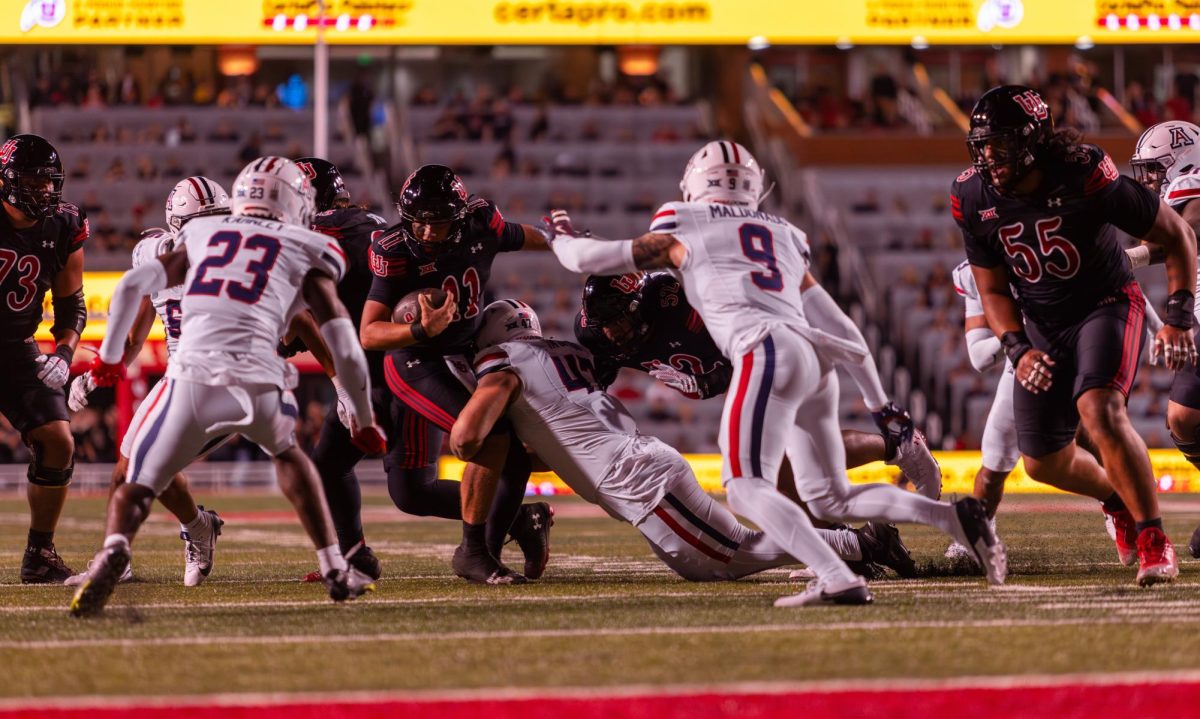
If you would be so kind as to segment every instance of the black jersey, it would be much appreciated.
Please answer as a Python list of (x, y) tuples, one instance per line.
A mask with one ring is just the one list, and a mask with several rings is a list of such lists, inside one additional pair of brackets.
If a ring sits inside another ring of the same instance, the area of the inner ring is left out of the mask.
[(469, 204), (460, 242), (454, 250), (436, 257), (428, 257), (410, 247), (400, 226), (392, 226), (377, 237), (370, 247), (370, 265), (374, 277), (368, 298), (393, 308), (406, 294), (419, 289), (437, 288), (456, 295), (460, 318), (439, 335), (408, 349), (435, 351), (442, 354), (467, 353), (481, 323), (483, 304), (483, 293), (489, 279), (493, 262), (497, 253), (521, 250), (525, 237), (522, 225), (505, 221), (498, 208), (488, 201), (474, 197)]
[(701, 393), (704, 398), (722, 393), (727, 389), (730, 373), (720, 371), (731, 366), (714, 343), (698, 313), (688, 303), (679, 283), (669, 272), (659, 272), (646, 276), (639, 297), (639, 310), (649, 329), (641, 344), (629, 351), (621, 351), (605, 336), (599, 327), (589, 324), (582, 310), (575, 318), (575, 332), (578, 342), (592, 352), (596, 363), (596, 378), (604, 387), (614, 382), (619, 367), (627, 367), (647, 372), (657, 366), (667, 366), (696, 377), (711, 376), (713, 380)]
[(74, 205), (63, 202), (55, 212), (27, 229), (16, 229), (10, 222), (6, 213), (0, 210), (0, 342), (23, 342), (34, 335), (43, 317), (43, 302), (54, 278), (67, 264), (70, 255), (81, 249), (90, 234), (85, 212)]
[[(331, 209), (315, 215), (312, 229), (337, 240), (347, 257), (347, 269), (337, 287), (339, 298), (349, 313), (356, 329), (360, 326), (364, 306), (374, 278), (370, 268), (370, 247), (377, 234), (385, 230), (387, 223), (383, 218), (357, 207)], [(382, 365), (383, 352), (366, 351), (372, 386), (383, 386), (384, 380)]]
[(1113, 228), (1119, 228), (1136, 237), (1144, 236), (1154, 224), (1159, 204), (1159, 197), (1131, 179), (1120, 176), (1111, 158), (1097, 146), (1082, 145), (1066, 159), (1042, 164), (1044, 179), (1035, 193), (1017, 198), (996, 193), (972, 168), (962, 173), (952, 185), (951, 212), (962, 231), (970, 264), (990, 268), (1005, 264), (1023, 314), (1049, 332), (1076, 324), (1106, 298), (1116, 294), (1133, 279), (1132, 270)]

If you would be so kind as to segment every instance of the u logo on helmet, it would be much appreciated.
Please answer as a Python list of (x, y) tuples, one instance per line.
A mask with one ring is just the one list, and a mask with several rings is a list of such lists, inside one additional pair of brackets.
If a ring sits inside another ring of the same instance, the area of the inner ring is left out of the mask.
[(1040, 96), (1033, 90), (1028, 91), (1012, 97), (1016, 101), (1023, 111), (1035, 120), (1044, 120), (1048, 118), (1048, 108)]
[(13, 154), (18, 147), (18, 143), (16, 140), (10, 139), (0, 146), (0, 163), (8, 163)]

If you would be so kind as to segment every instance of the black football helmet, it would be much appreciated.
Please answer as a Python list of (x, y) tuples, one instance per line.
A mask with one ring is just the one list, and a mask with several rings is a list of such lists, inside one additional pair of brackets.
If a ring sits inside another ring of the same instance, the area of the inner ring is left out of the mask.
[(0, 145), (0, 176), (4, 184), (0, 194), (0, 199), (13, 206), (32, 219), (47, 217), (56, 211), (61, 200), (64, 178), (63, 167), (57, 150), (44, 138), (33, 134), (17, 134)]
[(1020, 85), (1006, 85), (991, 89), (981, 97), (972, 110), (967, 144), (974, 167), (984, 181), (1001, 192), (1009, 190), (1037, 165), (1040, 153), (1054, 132), (1053, 120), (1047, 104), (1036, 90)]
[(309, 179), (313, 186), (316, 193), (316, 208), (319, 213), (334, 208), (339, 201), (349, 202), (350, 196), (339, 170), (334, 164), (324, 159), (313, 157), (305, 157), (295, 160), (296, 164)]
[(642, 301), (641, 295), (645, 275), (640, 272), (616, 276), (590, 276), (585, 282), (583, 294), (583, 316), (585, 324), (596, 328), (619, 352), (626, 353), (633, 352), (644, 343), (650, 332), (650, 326), (641, 309)]
[[(413, 172), (405, 181), (396, 206), (401, 218), (402, 231), (406, 242), (416, 252), (428, 257), (434, 257), (453, 251), (461, 241), (463, 226), (468, 210), (468, 194), (462, 181), (449, 167), (438, 165), (425, 165)], [(446, 230), (440, 239), (428, 239), (416, 236), (413, 224), (429, 225)]]

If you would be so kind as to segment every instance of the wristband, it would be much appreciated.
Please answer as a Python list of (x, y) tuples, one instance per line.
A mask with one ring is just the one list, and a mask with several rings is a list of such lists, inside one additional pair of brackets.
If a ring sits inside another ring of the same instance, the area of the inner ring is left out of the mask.
[(1194, 298), (1193, 293), (1185, 289), (1175, 291), (1169, 296), (1164, 320), (1164, 324), (1183, 329), (1191, 329), (1194, 324)]
[(58, 345), (53, 354), (62, 358), (67, 363), (68, 367), (73, 361), (74, 350), (66, 345)]
[(1001, 338), (1001, 343), (1005, 353), (1014, 367), (1018, 364), (1020, 358), (1033, 347), (1024, 331), (1010, 331), (1004, 333)]
[(419, 320), (414, 322), (410, 326), (410, 331), (413, 337), (416, 342), (423, 342), (429, 339), (429, 335)]

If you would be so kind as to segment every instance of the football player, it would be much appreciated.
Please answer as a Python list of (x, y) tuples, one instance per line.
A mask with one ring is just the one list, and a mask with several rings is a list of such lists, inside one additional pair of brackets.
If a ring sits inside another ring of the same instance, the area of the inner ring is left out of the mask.
[[(1194, 231), (1200, 227), (1200, 203), (1193, 202), (1200, 194), (1200, 127), (1190, 122), (1170, 121), (1149, 127), (1139, 139), (1131, 163), (1135, 178), (1150, 190), (1158, 194)], [(1173, 381), (1168, 406), (1167, 421), (1172, 440), (1187, 460), (1200, 469), (1200, 364), (1178, 369)], [(1128, 251), (1135, 258), (1134, 268), (1166, 259), (1160, 245), (1143, 244)], [(1191, 537), (1188, 548), (1193, 557), (1200, 558), (1200, 526)], [(1200, 288), (1200, 276), (1196, 285)]]
[[(54, 534), (65, 500), (73, 469), (74, 446), (64, 392), (73, 356), (88, 317), (83, 292), (84, 244), (90, 234), (84, 210), (62, 200), (64, 176), (60, 155), (48, 141), (37, 135), (19, 133), (0, 144), (0, 316), (0, 363), (5, 369), (0, 389), (0, 411), (20, 433), (34, 455), (28, 469), (27, 495), (31, 517), (27, 544), (21, 563), (20, 578), (23, 583), (61, 583), (73, 573), (56, 552)], [(43, 355), (33, 337), (41, 320), (45, 292), (52, 292), (54, 351)]]
[[(542, 339), (539, 318), (529, 306), (516, 300), (498, 300), (485, 308), (474, 367), (479, 385), (453, 425), (449, 443), (456, 456), (467, 459), (478, 450), (496, 422), (507, 415), (521, 439), (581, 497), (604, 508), (612, 517), (631, 523), (645, 536), (655, 554), (680, 576), (693, 581), (730, 580), (797, 561), (765, 534), (743, 527), (732, 514), (703, 491), (683, 456), (658, 439), (638, 433), (634, 419), (617, 399), (605, 393), (596, 376), (592, 354), (574, 343)], [(916, 570), (894, 527), (869, 526), (860, 545), (852, 532), (822, 530), (822, 536), (837, 552), (853, 551), (856, 559), (881, 562), (908, 576)], [(852, 549), (843, 543), (847, 538), (856, 540)]]
[[(136, 268), (173, 250), (180, 230), (191, 220), (199, 217), (230, 214), (229, 195), (217, 182), (202, 176), (192, 176), (176, 184), (167, 197), (165, 215), (167, 229), (153, 228), (145, 231), (132, 253), (132, 266)], [(189, 490), (185, 474), (177, 473), (159, 496), (159, 500), (180, 521), (185, 560), (184, 586), (198, 586), (212, 571), (216, 541), (224, 522), (216, 512), (197, 505)], [(180, 302), (183, 292), (182, 286), (173, 286), (143, 298), (125, 342), (122, 364), (127, 367), (139, 355), (157, 314), (164, 329), (168, 358), (174, 355), (179, 342), (182, 320)], [(150, 409), (150, 403), (143, 400), (122, 440), (110, 487), (110, 497), (126, 479), (133, 437)], [(96, 386), (90, 371), (80, 374), (71, 384), (68, 399), (69, 410), (77, 411), (88, 405), (88, 395)], [(84, 572), (71, 577), (64, 583), (74, 586), (82, 583), (88, 575)], [(134, 579), (130, 561), (118, 581), (125, 582)]]
[[(656, 273), (589, 277), (584, 286), (582, 307), (575, 319), (575, 335), (580, 344), (588, 348), (596, 359), (598, 377), (603, 387), (611, 384), (621, 366), (648, 373), (689, 398), (703, 399), (723, 394), (728, 388), (733, 368), (713, 342), (698, 313), (690, 306), (677, 280), (665, 271)], [(940, 468), (928, 449), (924, 436), (916, 430), (906, 412), (898, 410), (891, 414), (901, 422), (897, 432), (881, 426), (879, 435), (842, 429), (849, 468), (877, 461), (897, 465), (924, 495), (937, 500), (941, 492)], [(668, 232), (675, 227), (672, 214), (652, 222), (651, 232)]]
[(109, 506), (106, 538), (69, 606), (76, 617), (100, 613), (129, 561), (131, 541), (148, 514), (153, 499), (172, 478), (210, 444), (235, 431), (255, 442), (273, 457), (280, 487), (294, 506), (315, 548), (328, 594), (335, 602), (354, 598), (374, 588), (370, 578), (348, 565), (340, 550), (314, 465), (295, 443), (296, 403), (289, 389), (287, 362), (275, 351), (293, 316), (306, 305), (312, 309), (341, 381), (349, 392), (354, 440), (366, 453), (382, 453), (386, 442), (372, 415), (365, 358), (346, 310), (337, 299), (335, 282), (345, 273), (346, 260), (340, 247), (328, 237), (310, 231), (315, 196), (307, 177), (288, 159), (267, 156), (251, 162), (235, 180), (231, 216), (193, 219), (177, 236), (178, 249), (129, 271), (117, 285), (110, 307), (110, 329), (91, 368), (97, 386), (110, 386), (123, 374), (124, 343), (142, 297), (178, 284), (184, 285), (180, 341), (165, 378), (147, 400), (151, 405), (132, 442), (127, 482), (116, 491)]
[[(1000, 342), (988, 327), (979, 295), (969, 263), (965, 261), (957, 266), (952, 274), (955, 289), (964, 302), (964, 331), (970, 363), (978, 372), (985, 372), (1003, 362), (1004, 368), (996, 387), (994, 400), (987, 416), (981, 444), (982, 464), (976, 475), (973, 494), (985, 504), (993, 528), (998, 507), (1002, 499), (1005, 480), (1020, 458), (1013, 406), (1013, 367), (1005, 356)], [(1123, 540), (1132, 532), (1135, 521), (1107, 480), (1088, 475), (1083, 483), (1067, 478), (1052, 476), (1040, 480), (1065, 491), (1092, 497), (1100, 501), (1109, 534), (1117, 543), (1119, 560), (1127, 564), (1132, 550)], [(1147, 304), (1147, 334), (1151, 342), (1162, 323), (1151, 306)], [(953, 559), (970, 557), (970, 550), (957, 543), (951, 543), (944, 556)]]
[[(1118, 172), (1111, 158), (1099, 147), (1081, 143), (1077, 132), (1055, 131), (1048, 107), (1036, 90), (1010, 84), (986, 92), (973, 108), (967, 143), (973, 163), (952, 185), (951, 212), (962, 230), (968, 258), (988, 324), (1015, 368), (1014, 411), (1019, 446), (1028, 472), (1035, 479), (1080, 485), (1110, 482), (1136, 522), (1131, 530), (1118, 536), (1122, 560), (1140, 563), (1137, 580), (1142, 586), (1172, 580), (1179, 572), (1174, 550), (1162, 527), (1155, 483), (1146, 447), (1128, 419), (1125, 404), (1136, 374), (1143, 334), (1145, 300), (1115, 233), (1116, 228), (1165, 248), (1170, 300), (1157, 340), (1167, 367), (1176, 370), (1195, 362), (1193, 295), (1196, 267), (1196, 240), (1191, 228), (1154, 193)], [(1080, 420), (1103, 461), (1103, 468), (1074, 442)]]
[[(497, 207), (487, 200), (469, 197), (462, 182), (449, 167), (426, 164), (406, 179), (397, 205), (402, 219), (372, 242), (370, 260), (374, 278), (362, 316), (360, 334), (363, 347), (370, 351), (388, 351), (384, 361), (385, 380), (399, 402), (393, 403), (389, 420), (395, 439), (385, 461), (392, 499), (402, 511), (418, 515), (463, 519), (463, 538), (451, 565), (458, 576), (480, 584), (524, 583), (526, 576), (540, 576), (548, 559), (549, 504), (522, 504), (530, 470), (530, 460), (504, 420), (497, 424), (480, 452), (468, 463), (461, 483), (437, 479), (437, 460), (443, 439), (471, 395), (448, 366), (446, 358), (469, 357), (482, 310), (482, 297), (496, 253), (545, 248), (544, 234), (534, 227), (505, 221)], [(394, 306), (409, 293), (425, 288), (444, 289), (449, 299), (437, 308), (422, 294), (420, 319), (410, 324), (392, 322)], [(512, 571), (500, 562), (502, 547), (510, 532), (525, 554), (525, 576)]]
[(750, 519), (817, 575), (805, 592), (776, 601), (777, 607), (824, 603), (864, 604), (872, 599), (864, 583), (820, 540), (804, 510), (778, 492), (776, 484), (785, 449), (794, 471), (797, 494), (815, 516), (828, 522), (855, 519), (925, 523), (936, 527), (974, 549), (991, 582), (1003, 583), (1006, 573), (1005, 549), (988, 526), (983, 506), (973, 497), (946, 504), (885, 484), (851, 485), (846, 475), (845, 453), (837, 421), (838, 381), (834, 366), (843, 364), (864, 392), (870, 409), (884, 414), (890, 406), (880, 387), (870, 387), (874, 363), (858, 329), (822, 291), (808, 270), (811, 255), (804, 233), (782, 218), (757, 209), (764, 191), (761, 167), (743, 146), (719, 140), (703, 146), (689, 161), (681, 181), (684, 201), (669, 203), (659, 211), (674, 213), (676, 228), (669, 233), (649, 233), (632, 240), (606, 241), (577, 234), (564, 210), (554, 211), (553, 251), (567, 270), (592, 274), (615, 274), (655, 268), (675, 268), (691, 305), (698, 311), (722, 353), (733, 362), (732, 392), (727, 394), (720, 432), (724, 481), (732, 509)]

